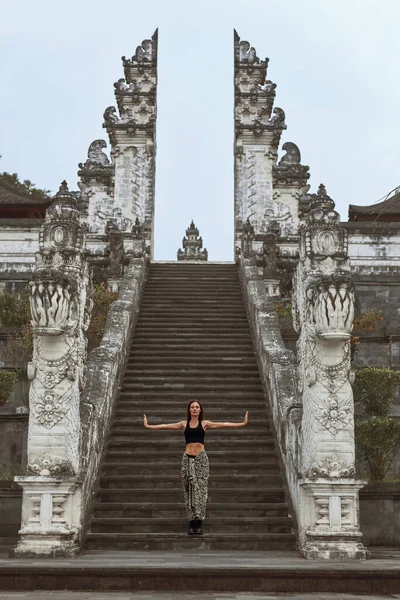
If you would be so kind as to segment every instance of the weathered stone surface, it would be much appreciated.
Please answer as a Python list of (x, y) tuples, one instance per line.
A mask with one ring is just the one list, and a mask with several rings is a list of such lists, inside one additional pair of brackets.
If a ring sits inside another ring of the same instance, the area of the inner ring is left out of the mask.
[(81, 435), (80, 445), (82, 492), (81, 509), (82, 513), (81, 532), (83, 534), (90, 516), (93, 489), (99, 474), (99, 469), (105, 437), (109, 427), (115, 399), (118, 392), (130, 342), (138, 314), (143, 285), (146, 277), (147, 267), (147, 257), (130, 260), (120, 286), (118, 300), (112, 304), (108, 313), (105, 332), (100, 346), (90, 352), (87, 365), (86, 385), (82, 393), (80, 405)]
[(354, 285), (351, 278), (347, 255), (347, 233), (340, 225), (339, 215), (334, 209), (334, 203), (321, 184), (317, 194), (311, 196), (307, 219), (300, 229), (300, 258), (294, 278), (293, 311), (294, 328), (300, 333), (297, 345), (299, 388), (303, 401), (301, 456), (299, 466), (300, 484), (299, 542), (302, 555), (306, 558), (366, 558), (366, 552), (360, 541), (358, 491), (364, 484), (355, 480), (354, 416), (353, 395), (349, 378), (350, 368), (350, 338), (354, 317)]
[(30, 286), (30, 299), (33, 330), (33, 357), (28, 366), (28, 375), (31, 380), (29, 396), (30, 404), (27, 458), (27, 476), (15, 477), (23, 489), (22, 519), (19, 544), (16, 549), (17, 556), (67, 554), (75, 553), (79, 518), (79, 443), (80, 433), (79, 400), (85, 377), (86, 340), (85, 333), (89, 323), (92, 305), (91, 290), (91, 275), (85, 256), (85, 231), (79, 220), (79, 212), (75, 198), (71, 195), (64, 181), (48, 210), (39, 234), (39, 251), (36, 255), (36, 267)]
[(368, 483), (360, 492), (360, 523), (362, 528), (365, 544), (376, 546), (400, 546), (400, 483), (383, 482), (381, 483)]
[(299, 460), (299, 448), (301, 400), (297, 390), (297, 374), (295, 364), (295, 355), (285, 348), (281, 335), (277, 316), (271, 301), (266, 295), (264, 283), (256, 266), (254, 259), (241, 259), (239, 265), (242, 287), (250, 321), (258, 359), (263, 386), (269, 399), (271, 411), (284, 464), (293, 507), (296, 512), (298, 505), (298, 492), (297, 475)]

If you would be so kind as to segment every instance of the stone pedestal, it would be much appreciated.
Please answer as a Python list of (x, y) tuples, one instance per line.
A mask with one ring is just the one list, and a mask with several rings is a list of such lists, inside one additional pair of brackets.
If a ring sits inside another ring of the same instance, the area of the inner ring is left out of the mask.
[(300, 552), (303, 557), (309, 559), (367, 559), (368, 552), (361, 542), (362, 534), (359, 529), (359, 503), (358, 492), (364, 486), (366, 482), (346, 479), (340, 479), (334, 482), (323, 481), (305, 481), (300, 485), (301, 491), (301, 502), (300, 519), (301, 523), (300, 540)]
[(76, 479), (60, 479), (51, 477), (19, 476), (14, 479), (23, 489), (22, 518), (19, 542), (14, 552), (14, 556), (25, 557), (47, 556), (52, 557), (75, 555), (79, 549), (80, 497), (80, 482)]

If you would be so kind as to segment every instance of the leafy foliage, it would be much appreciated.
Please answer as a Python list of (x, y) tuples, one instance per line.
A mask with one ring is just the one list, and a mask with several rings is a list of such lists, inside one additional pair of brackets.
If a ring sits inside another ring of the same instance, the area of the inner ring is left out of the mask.
[(354, 329), (358, 330), (367, 331), (372, 331), (377, 329), (380, 324), (384, 319), (382, 314), (382, 310), (374, 308), (369, 311), (362, 314), (360, 318), (354, 320)]
[[(22, 331), (11, 334), (7, 337), (7, 339), (4, 351), (4, 356), (8, 361), (14, 365), (27, 362), (29, 361), (32, 355), (33, 347), (33, 336), (32, 325), (29, 324), (24, 327)], [(21, 374), (25, 371), (24, 370), (20, 370)]]
[(400, 422), (392, 418), (375, 416), (368, 420), (356, 422), (356, 446), (359, 457), (365, 465), (367, 467), (371, 481), (383, 481), (385, 477), (392, 465), (395, 457), (400, 448)]
[(91, 319), (87, 333), (88, 339), (88, 349), (90, 350), (100, 345), (102, 337), (104, 333), (107, 315), (111, 304), (117, 299), (118, 295), (119, 294), (111, 292), (106, 288), (106, 284), (104, 282), (101, 284), (94, 284), (93, 300), (94, 302)]
[(35, 184), (28, 180), (21, 181), (16, 173), (10, 174), (12, 173), (4, 172), (0, 174), (0, 182), (3, 182), (13, 187), (18, 191), (29, 195), (35, 198), (41, 198), (45, 200), (49, 198), (50, 190), (36, 188)]
[(277, 314), (280, 319), (292, 318), (292, 305), (291, 300), (285, 300), (283, 301), (274, 303), (274, 307)]
[(28, 325), (31, 319), (29, 301), (25, 295), (20, 297), (14, 294), (5, 293), (0, 295), (0, 322), (3, 327), (24, 327)]
[(355, 402), (363, 406), (364, 410), (368, 415), (379, 416), (387, 416), (389, 413), (394, 400), (394, 394), (397, 386), (400, 385), (400, 371), (396, 371), (386, 368), (379, 368), (367, 367), (357, 371), (353, 388), (354, 398)]
[[(358, 318), (354, 318), (354, 329), (357, 331), (372, 331), (376, 330), (384, 319), (382, 312), (383, 311), (379, 309), (374, 308), (364, 313)], [(356, 335), (352, 335), (350, 340), (351, 354), (351, 359), (354, 360), (356, 354), (360, 343), (360, 336)]]
[(13, 371), (9, 371), (1, 369), (0, 372), (0, 407), (7, 403), (10, 397), (11, 393), (18, 378), (17, 373)]

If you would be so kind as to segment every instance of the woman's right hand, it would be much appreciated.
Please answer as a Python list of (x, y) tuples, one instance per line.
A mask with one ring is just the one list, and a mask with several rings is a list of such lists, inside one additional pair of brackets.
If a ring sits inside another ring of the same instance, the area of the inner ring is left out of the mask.
[(146, 415), (144, 413), (144, 427), (146, 428), (148, 427), (148, 423)]

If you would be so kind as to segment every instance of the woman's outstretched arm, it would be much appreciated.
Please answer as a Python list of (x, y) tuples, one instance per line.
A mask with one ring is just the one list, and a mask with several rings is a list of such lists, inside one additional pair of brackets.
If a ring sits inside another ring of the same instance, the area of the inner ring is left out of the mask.
[(246, 426), (248, 423), (248, 410), (245, 414), (244, 420), (243, 421), (238, 423), (230, 422), (218, 422), (204, 421), (204, 426), (205, 424), (206, 429), (217, 429), (226, 428), (224, 429), (232, 428), (236, 428)]
[(162, 430), (160, 429), (166, 430), (166, 429), (170, 430), (183, 429), (185, 428), (185, 423), (186, 422), (182, 421), (175, 423), (166, 424), (150, 425), (148, 423), (146, 415), (144, 415), (144, 427), (149, 429), (158, 430)]

